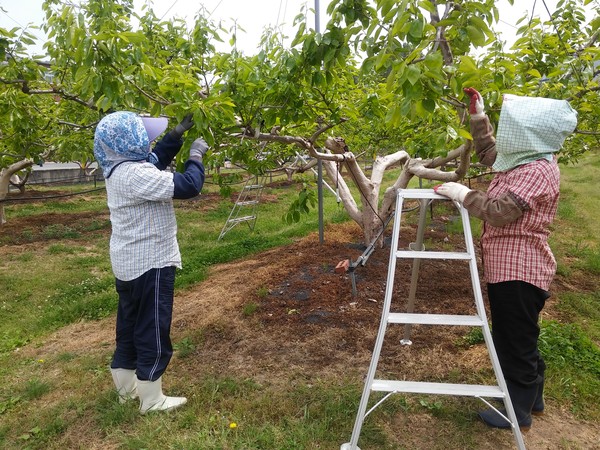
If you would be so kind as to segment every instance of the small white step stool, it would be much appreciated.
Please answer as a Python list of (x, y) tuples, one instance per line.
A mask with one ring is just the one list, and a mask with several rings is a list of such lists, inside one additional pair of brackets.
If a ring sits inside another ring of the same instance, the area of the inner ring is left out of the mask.
[[(518, 450), (525, 450), (525, 446), (493, 343), (485, 312), (477, 268), (477, 262), (467, 210), (459, 202), (453, 202), (460, 212), (467, 252), (452, 252), (424, 251), (423, 242), (427, 207), (433, 199), (448, 200), (448, 198), (437, 194), (431, 189), (398, 189), (384, 303), (380, 325), (374, 348), (350, 442), (341, 445), (341, 450), (360, 450), (357, 445), (364, 419), (391, 395), (397, 393), (407, 393), (464, 396), (479, 398), (487, 405), (495, 409), (485, 398), (503, 399), (507, 414), (506, 418), (510, 423)], [(482, 331), (496, 379), (498, 385), (475, 385), (375, 379), (378, 362), (388, 324), (405, 324), (405, 335), (400, 344), (410, 345), (410, 328), (412, 324), (431, 325), (449, 325), (481, 327)], [(422, 259), (468, 260), (475, 301), (476, 315), (417, 314), (413, 312), (419, 266)], [(393, 292), (396, 261), (400, 258), (409, 258), (414, 260), (407, 309), (407, 313), (390, 313)], [(409, 250), (398, 250), (402, 209), (404, 199), (417, 199), (420, 203), (420, 215), (417, 233), (417, 242), (409, 246)], [(388, 393), (367, 412), (367, 406), (371, 390)]]

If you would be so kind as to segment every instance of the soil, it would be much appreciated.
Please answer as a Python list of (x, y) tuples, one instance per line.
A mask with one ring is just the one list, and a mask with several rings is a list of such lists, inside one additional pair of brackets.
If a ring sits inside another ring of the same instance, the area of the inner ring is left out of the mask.
[[(364, 252), (359, 228), (353, 223), (329, 225), (325, 230), (323, 243), (316, 232), (287, 246), (277, 248), (237, 261), (212, 267), (207, 280), (176, 294), (172, 336), (175, 343), (187, 337), (199, 343), (193, 354), (181, 359), (175, 357), (170, 368), (181, 379), (198, 376), (198, 367), (212, 374), (252, 378), (258, 382), (285, 389), (290, 383), (332, 379), (361, 383), (368, 369), (379, 325), (388, 275), (390, 244), (388, 237), (384, 248), (376, 248), (364, 265), (353, 265)], [(413, 326), (409, 334), (402, 325), (389, 325), (378, 368), (389, 379), (430, 380), (454, 378), (459, 382), (490, 376), (492, 372), (485, 346), (481, 344), (470, 345), (466, 338), (469, 330), (461, 328)], [(415, 311), (448, 314), (473, 314), (475, 306), (467, 262), (423, 260), (418, 273)], [(524, 437), (528, 449), (599, 449), (600, 424), (581, 420), (549, 397), (545, 415), (536, 419), (533, 427)], [(40, 343), (22, 349), (23, 354), (38, 357), (64, 352), (105, 351), (113, 345), (114, 318), (100, 321), (77, 323), (62, 329)], [(42, 232), (50, 224), (84, 230), (90, 220), (108, 220), (107, 215), (66, 214), (41, 216), (37, 222), (15, 218), (3, 227), (0, 255), (21, 251), (33, 242), (49, 239)], [(431, 413), (412, 413), (393, 417), (389, 426), (395, 430), (410, 429), (412, 433), (389, 432), (403, 448), (420, 449), (438, 448), (445, 438), (444, 426), (436, 426)], [(426, 233), (425, 245), (428, 250), (460, 251), (465, 246), (461, 234), (445, 232), (446, 224), (454, 217), (436, 216), (434, 212)], [(392, 311), (406, 311), (413, 260), (397, 260)], [(488, 429), (473, 418), (473, 426), (477, 428), (477, 449), (512, 449), (514, 445), (512, 434), (506, 431)], [(557, 277), (552, 288), (555, 293), (567, 289), (588, 290), (590, 281)], [(400, 247), (404, 248), (415, 240), (415, 226), (407, 222), (400, 232)], [(544, 319), (561, 319), (555, 304), (556, 295), (548, 301), (543, 313)], [(335, 267), (345, 260), (351, 264), (351, 271), (339, 273)], [(25, 243), (18, 237), (24, 228), (31, 230)], [(400, 341), (409, 336), (413, 345), (400, 345)]]

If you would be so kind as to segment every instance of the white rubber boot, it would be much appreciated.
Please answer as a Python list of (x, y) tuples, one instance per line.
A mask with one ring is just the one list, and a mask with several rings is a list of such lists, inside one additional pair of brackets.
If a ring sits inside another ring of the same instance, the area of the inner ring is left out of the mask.
[(140, 413), (143, 414), (154, 411), (164, 411), (174, 409), (184, 405), (188, 400), (184, 397), (169, 397), (164, 395), (162, 391), (162, 378), (160, 378), (155, 381), (143, 380), (137, 380), (137, 390), (140, 400)]
[(137, 380), (135, 370), (125, 369), (119, 368), (115, 369), (111, 368), (111, 372), (115, 386), (119, 395), (119, 402), (124, 403), (129, 400), (137, 398)]

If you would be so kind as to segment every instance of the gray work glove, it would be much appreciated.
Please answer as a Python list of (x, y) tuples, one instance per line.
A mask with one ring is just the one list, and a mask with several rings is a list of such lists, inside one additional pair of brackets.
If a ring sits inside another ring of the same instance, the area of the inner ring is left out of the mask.
[(184, 133), (190, 129), (194, 125), (193, 118), (193, 114), (187, 114), (183, 119), (174, 129), (170, 131), (171, 136), (172, 136), (176, 139), (181, 139)]
[(190, 153), (189, 160), (195, 160), (199, 162), (203, 162), (203, 157), (209, 149), (208, 145), (203, 138), (199, 138), (192, 142), (190, 149)]
[(448, 182), (434, 187), (434, 191), (438, 194), (448, 197), (452, 200), (460, 202), (462, 204), (466, 196), (471, 190), (467, 187), (461, 184), (454, 182)]

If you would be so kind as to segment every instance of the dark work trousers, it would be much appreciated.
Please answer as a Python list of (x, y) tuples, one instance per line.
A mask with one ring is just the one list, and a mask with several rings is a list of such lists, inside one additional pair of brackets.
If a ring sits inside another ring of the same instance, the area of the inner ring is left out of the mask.
[(162, 376), (172, 356), (173, 351), (170, 336), (174, 293), (175, 267), (166, 267), (159, 269), (152, 269), (132, 281), (123, 281), (116, 278), (116, 288), (119, 298), (116, 325), (116, 348), (110, 368), (136, 369), (137, 379), (154, 381)]
[(539, 353), (538, 346), (538, 340), (540, 329), (538, 323), (540, 313), (550, 293), (531, 284), (521, 281), (508, 281), (506, 282), (488, 284), (488, 295), (490, 304), (493, 340), (503, 374), (505, 379), (523, 387), (529, 387), (543, 383), (545, 364)]

